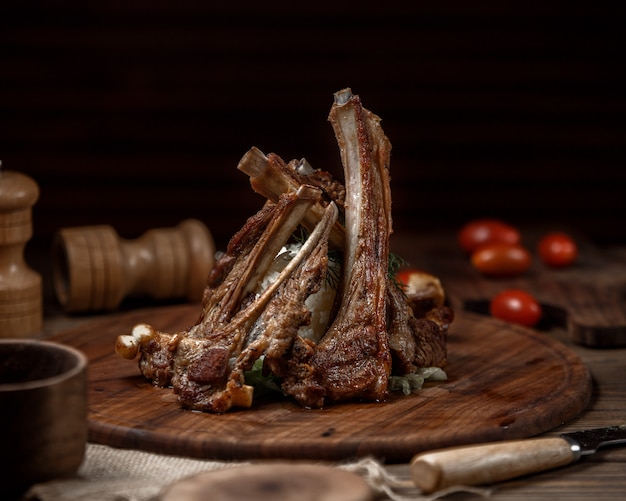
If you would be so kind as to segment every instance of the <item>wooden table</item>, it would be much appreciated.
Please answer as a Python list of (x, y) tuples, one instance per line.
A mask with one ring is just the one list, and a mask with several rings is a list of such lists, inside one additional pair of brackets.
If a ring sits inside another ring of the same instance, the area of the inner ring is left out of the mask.
[[(593, 498), (602, 499), (622, 499), (626, 492), (626, 448), (607, 448), (597, 454), (585, 457), (573, 465), (543, 473), (500, 483), (496, 486), (491, 499), (553, 499), (586, 500)], [(549, 431), (545, 436), (555, 436), (562, 432), (626, 423), (626, 347), (599, 348), (586, 346), (573, 342), (566, 326), (558, 325), (547, 325), (541, 332), (560, 341), (581, 358), (591, 373), (594, 385), (591, 402), (582, 413), (556, 429)], [(414, 237), (394, 237), (393, 250), (404, 256), (409, 256), (411, 263), (435, 271), (442, 279), (446, 287), (453, 290), (473, 272), (467, 269), (462, 256), (457, 253), (450, 238), (418, 239)], [(97, 318), (92, 315), (68, 317), (47, 300), (47, 310), (42, 336), (46, 337)], [(618, 276), (626, 270), (626, 246), (598, 250), (593, 248), (594, 259), (599, 256), (609, 264), (610, 272), (608, 276)], [(409, 479), (408, 464), (391, 464), (386, 467), (390, 473), (400, 478)], [(625, 287), (617, 287), (618, 301), (625, 310), (624, 296)], [(419, 495), (418, 489), (409, 489), (401, 493), (406, 496)], [(472, 495), (456, 494), (453, 499), (476, 499)], [(456, 266), (451, 266), (449, 272), (441, 271), (441, 267), (455, 261)], [(500, 282), (500, 286), (508, 284)]]

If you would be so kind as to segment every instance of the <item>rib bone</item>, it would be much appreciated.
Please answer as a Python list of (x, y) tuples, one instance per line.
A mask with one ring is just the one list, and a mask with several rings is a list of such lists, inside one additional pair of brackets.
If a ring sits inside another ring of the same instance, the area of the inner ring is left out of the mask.
[[(309, 170), (297, 168), (302, 165), (310, 165), (304, 159), (287, 165), (275, 154), (266, 155), (256, 147), (252, 147), (242, 158), (238, 165), (238, 169), (250, 176), (250, 184), (254, 191), (271, 201), (275, 201), (284, 193), (297, 190), (304, 181), (308, 182), (310, 179), (303, 180), (299, 170)], [(303, 224), (307, 230), (311, 231), (322, 217), (324, 210), (324, 205), (318, 202), (312, 206), (310, 210), (304, 217)], [(343, 248), (345, 235), (343, 226), (338, 223), (333, 226), (329, 240), (338, 248)], [(343, 199), (329, 195), (331, 199), (341, 207), (343, 204)], [(333, 182), (333, 186), (341, 185)]]
[[(359, 99), (347, 89), (336, 94), (329, 118), (336, 135), (344, 168), (346, 189), (344, 266), (339, 309), (333, 322), (317, 347), (312, 362), (317, 383), (312, 388), (322, 387), (325, 391), (325, 399), (333, 401), (353, 399), (382, 400), (387, 396), (391, 365), (386, 319), (387, 274), (391, 217), (388, 170), (390, 144), (379, 124), (379, 118), (363, 108)], [(312, 391), (299, 396), (302, 404), (313, 407), (323, 405), (318, 392)]]

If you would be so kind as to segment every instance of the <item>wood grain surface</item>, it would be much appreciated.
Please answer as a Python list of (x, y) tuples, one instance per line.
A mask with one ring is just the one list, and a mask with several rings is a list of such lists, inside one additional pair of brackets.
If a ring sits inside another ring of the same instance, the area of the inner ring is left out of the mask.
[(154, 387), (140, 375), (136, 362), (117, 358), (112, 350), (116, 336), (128, 332), (136, 322), (149, 322), (162, 331), (179, 331), (195, 322), (200, 306), (191, 304), (132, 311), (104, 318), (55, 335), (52, 339), (72, 345), (84, 351), (90, 360), (89, 375), (89, 440), (98, 443), (164, 453), (219, 459), (288, 458), (333, 460), (372, 455), (388, 462), (408, 461), (416, 452), (441, 447), (475, 442), (527, 437), (551, 430), (579, 414), (588, 404), (592, 390), (590, 374), (578, 356), (558, 341), (541, 333), (471, 313), (459, 312), (452, 326), (449, 338), (448, 381), (428, 384), (420, 393), (406, 397), (394, 394), (386, 403), (350, 403), (330, 406), (321, 410), (306, 410), (288, 400), (258, 401), (253, 408), (221, 415), (193, 412), (181, 409), (172, 390)]

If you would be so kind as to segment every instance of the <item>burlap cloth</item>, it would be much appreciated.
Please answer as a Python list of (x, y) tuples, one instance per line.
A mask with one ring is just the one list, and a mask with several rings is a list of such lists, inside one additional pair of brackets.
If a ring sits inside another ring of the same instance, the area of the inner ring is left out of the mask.
[[(35, 485), (26, 494), (25, 499), (29, 501), (66, 501), (73, 500), (108, 501), (157, 501), (165, 487), (178, 480), (205, 471), (250, 464), (242, 462), (224, 462), (155, 454), (135, 450), (114, 448), (90, 443), (87, 447), (84, 461), (74, 477)], [(489, 496), (490, 490), (465, 487), (458, 487), (427, 496), (421, 496), (418, 490), (412, 487), (409, 480), (396, 478), (388, 473), (383, 465), (372, 459), (367, 458), (356, 461), (331, 465), (363, 476), (376, 494), (376, 499), (397, 501), (438, 499), (454, 492), (464, 491), (484, 496)]]

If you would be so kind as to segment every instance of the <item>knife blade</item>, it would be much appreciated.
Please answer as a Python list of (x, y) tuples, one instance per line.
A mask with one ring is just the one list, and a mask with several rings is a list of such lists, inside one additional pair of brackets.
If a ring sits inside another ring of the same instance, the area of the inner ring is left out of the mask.
[(411, 461), (410, 470), (412, 481), (423, 493), (428, 494), (450, 486), (489, 484), (566, 465), (575, 462), (582, 456), (595, 453), (598, 449), (609, 445), (626, 444), (626, 424), (560, 434), (559, 436), (506, 441), (447, 448), (417, 454)]

